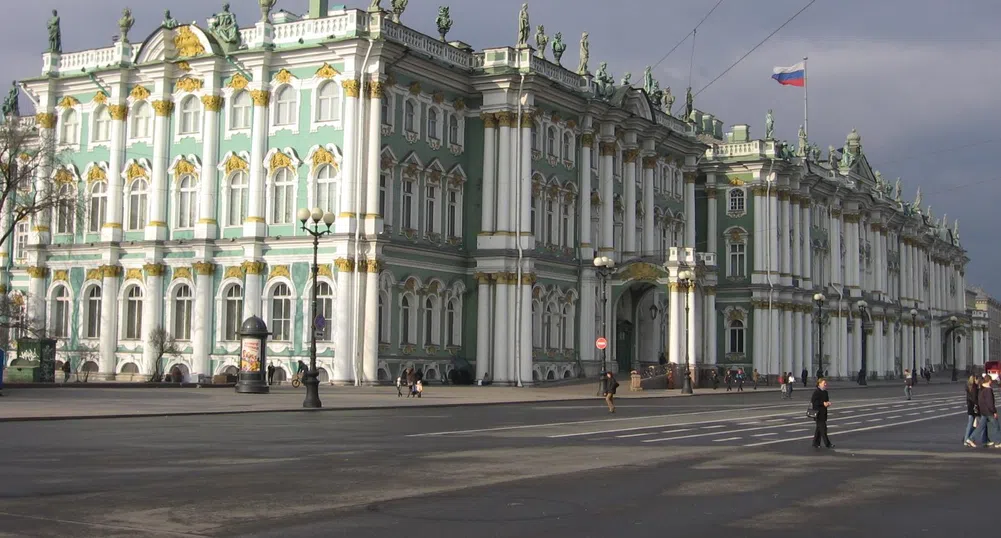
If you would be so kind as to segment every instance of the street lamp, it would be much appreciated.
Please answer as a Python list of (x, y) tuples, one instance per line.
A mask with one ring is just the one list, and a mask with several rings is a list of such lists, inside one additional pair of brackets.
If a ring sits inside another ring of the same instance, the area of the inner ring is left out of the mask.
[[(606, 288), (608, 279), (614, 271), (615, 263), (614, 259), (606, 256), (601, 256), (594, 259), (593, 263), (596, 268), (596, 276), (598, 277), (601, 296), (601, 303), (602, 307), (601, 312), (601, 336), (607, 339), (607, 323), (606, 316), (607, 294)], [(607, 342), (606, 347), (601, 350), (601, 359), (602, 363), (601, 374), (601, 380), (599, 383), (599, 396), (603, 391), (603, 386), (607, 370)]]
[(953, 360), (951, 380), (954, 382), (958, 380), (957, 367), (957, 360), (956, 351), (957, 335), (956, 330), (959, 324), (959, 320), (957, 316), (953, 315), (949, 319), (951, 326), (952, 326), (950, 331), (952, 339), (952, 356)]
[(817, 293), (812, 297), (817, 307), (817, 316), (818, 338), (818, 361), (817, 378), (822, 377), (823, 367), (822, 361), (823, 357), (823, 306), (826, 299), (825, 295), (821, 293)]
[(692, 394), (693, 390), (691, 381), (689, 339), (689, 297), (688, 292), (690, 288), (694, 283), (695, 274), (689, 270), (683, 270), (678, 274), (679, 284), (685, 289), (685, 375), (682, 390), (682, 394)]
[[(306, 396), (303, 404), (303, 408), (318, 408), (322, 407), (318, 392), (318, 374), (316, 362), (316, 332), (318, 328), (317, 309), (318, 248), (320, 237), (331, 233), (330, 228), (335, 220), (335, 215), (317, 207), (312, 209), (301, 208), (297, 212), (297, 216), (302, 225), (301, 229), (313, 237), (312, 290), (311, 288), (310, 366), (305, 375)], [(318, 225), (322, 222), (326, 226), (326, 230), (320, 230)], [(312, 224), (312, 229), (307, 224), (307, 220)]]
[(912, 366), (911, 373), (913, 386), (917, 384), (916, 354), (917, 327), (916, 322), (918, 311), (912, 308), (909, 313), (912, 317)]
[(859, 385), (863, 386), (867, 385), (867, 337), (866, 316), (868, 304), (863, 300), (859, 300), (856, 305), (860, 313), (861, 329), (861, 363), (857, 381)]

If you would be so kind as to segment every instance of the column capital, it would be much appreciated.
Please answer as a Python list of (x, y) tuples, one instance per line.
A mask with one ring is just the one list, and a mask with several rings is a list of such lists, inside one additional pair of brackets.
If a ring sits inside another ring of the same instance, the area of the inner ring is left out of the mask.
[(383, 262), (380, 260), (365, 260), (365, 271), (369, 273), (380, 273), (383, 268)]
[(523, 114), (521, 118), (521, 128), (525, 129), (529, 129), (535, 127), (534, 117), (530, 114)]
[(49, 270), (47, 267), (37, 266), (27, 267), (27, 272), (31, 279), (42, 279), (47, 278), (49, 274)]
[(210, 276), (215, 273), (216, 265), (211, 262), (196, 262), (191, 265), (196, 275), (201, 276)]
[(384, 98), (384, 89), (385, 87), (382, 81), (375, 80), (368, 83), (368, 95), (370, 99), (380, 99)]
[(484, 128), (488, 129), (492, 129), (497, 127), (497, 119), (494, 113), (481, 113), (480, 117), (482, 122), (484, 123)]
[(173, 101), (167, 100), (156, 100), (158, 101), (153, 101), (152, 106), (157, 116), (165, 117), (169, 117), (172, 113), (174, 109), (174, 105)]
[(512, 127), (513, 120), (513, 116), (511, 112), (505, 110), (496, 113), (495, 116), (499, 127)]
[(251, 90), (250, 94), (253, 102), (255, 106), (261, 107), (265, 107), (269, 106), (271, 95), (270, 90)]
[(241, 267), (244, 273), (250, 275), (260, 275), (264, 273), (266, 265), (264, 261), (246, 261), (241, 264)]
[(642, 161), (642, 168), (645, 170), (651, 170), (656, 168), (657, 158), (655, 155), (646, 155), (648, 156), (643, 156)]
[(847, 223), (858, 224), (860, 220), (860, 215), (856, 213), (852, 213), (848, 214), (844, 214), (844, 221)]
[(684, 172), (684, 184), (694, 184), (696, 181), (697, 173), (693, 171), (688, 172)]
[(358, 98), (360, 94), (361, 86), (359, 80), (354, 78), (350, 78), (342, 81), (341, 85), (344, 90), (345, 96), (353, 98)]
[(599, 150), (600, 156), (613, 156), (616, 150), (615, 143), (611, 141), (600, 141), (599, 144)]
[(117, 278), (121, 276), (123, 271), (122, 267), (118, 265), (104, 265), (99, 268), (99, 270), (104, 278)]
[(123, 121), (127, 119), (129, 109), (127, 104), (113, 104), (108, 106), (109, 114), (112, 120), (119, 121)]
[(706, 187), (705, 189), (705, 193), (708, 199), (709, 198), (714, 198), (717, 196), (718, 192), (716, 188), (714, 187)]
[(779, 190), (778, 193), (778, 197), (779, 201), (788, 201), (790, 198), (790, 193), (787, 191), (783, 190)]
[(628, 148), (624, 153), (623, 159), (625, 163), (635, 163), (640, 154), (639, 149), (635, 148)]
[(476, 272), (473, 277), (477, 280), (478, 284), (485, 285), (490, 283), (491, 277), (489, 273)]
[(201, 100), (204, 105), (206, 110), (212, 112), (218, 112), (222, 110), (224, 99), (223, 101), (223, 97), (215, 95), (206, 95), (201, 97)]
[(144, 265), (143, 269), (147, 277), (161, 277), (165, 274), (166, 266), (160, 263), (150, 263)]
[(593, 145), (594, 141), (594, 134), (590, 132), (586, 132), (581, 135), (581, 144), (586, 147), (590, 149)]
[(752, 190), (752, 194), (755, 196), (764, 196), (768, 193), (766, 187), (762, 186), (755, 186), (750, 190)]
[(43, 112), (36, 114), (36, 124), (45, 129), (54, 129), (57, 124), (57, 119), (54, 113)]
[(339, 272), (350, 272), (354, 270), (354, 261), (351, 259), (343, 258), (339, 258), (335, 260), (334, 264), (338, 271)]

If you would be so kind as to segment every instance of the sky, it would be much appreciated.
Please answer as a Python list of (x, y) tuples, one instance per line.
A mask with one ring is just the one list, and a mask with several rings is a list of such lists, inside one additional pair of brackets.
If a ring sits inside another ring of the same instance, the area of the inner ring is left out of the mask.
[[(532, 27), (543, 24), (548, 35), (561, 31), (568, 46), (562, 63), (575, 69), (580, 34), (589, 31), (592, 70), (603, 60), (617, 81), (628, 71), (638, 82), (646, 65), (658, 64), (653, 75), (682, 101), (689, 79), (697, 94), (694, 106), (721, 119), (727, 127), (740, 123), (750, 124), (753, 137), (763, 136), (765, 112), (774, 109), (776, 137), (794, 141), (803, 118), (803, 90), (779, 85), (770, 79), (773, 66), (789, 66), (808, 56), (810, 139), (821, 147), (842, 146), (850, 129), (857, 128), (869, 163), (891, 181), (901, 176), (906, 199), (912, 200), (919, 185), (935, 217), (960, 218), (960, 237), (971, 259), (966, 280), (1001, 298), (1001, 280), (991, 277), (1001, 260), (991, 226), (992, 200), (1001, 200), (1001, 172), (991, 164), (1001, 149), (1001, 134), (994, 131), (1001, 123), (997, 88), (1001, 87), (1001, 36), (995, 30), (1001, 19), (1001, 4), (995, 0), (965, 0), (951, 3), (938, 0), (815, 0), (811, 6), (715, 83), (708, 84), (811, 0), (723, 0), (691, 39), (692, 30), (718, 0), (618, 0), (613, 4), (596, 0), (539, 0), (529, 4)], [(8, 78), (36, 77), (41, 73), (41, 55), (48, 41), (45, 26), (53, 8), (59, 10), (63, 23), (63, 48), (67, 52), (110, 46), (125, 0), (47, 0), (24, 2), (4, 1), (6, 19), (17, 22), (0, 34), (0, 62)], [(515, 44), (520, 0), (465, 0), (451, 5), (452, 28), (448, 39), (465, 41), (477, 49)], [(134, 1), (132, 8), (136, 23), (131, 36), (134, 43), (154, 31), (167, 7), (180, 22), (203, 21), (223, 6), (201, 0)], [(402, 22), (427, 34), (437, 35), (434, 19), (440, 2), (410, 0)], [(243, 27), (259, 19), (259, 8), (254, 0), (232, 0), (232, 9)], [(309, 0), (279, 0), (276, 8), (304, 14)], [(343, 1), (350, 7), (367, 8), (369, 0)], [(662, 62), (663, 56), (688, 34), (689, 38)]]

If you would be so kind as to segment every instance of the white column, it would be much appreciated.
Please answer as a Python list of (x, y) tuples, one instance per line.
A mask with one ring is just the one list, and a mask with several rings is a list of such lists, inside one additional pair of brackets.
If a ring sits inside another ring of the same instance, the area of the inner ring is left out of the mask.
[(494, 325), (494, 344), (493, 363), (491, 373), (494, 380), (498, 382), (510, 382), (509, 372), (509, 366), (513, 352), (513, 346), (509, 346), (509, 335), (513, 335), (509, 321), (509, 314), (508, 310), (510, 293), (510, 282), (514, 277), (506, 273), (499, 273), (495, 275), (496, 281), (496, 292), (494, 304), (495, 308), (493, 321)]
[(829, 228), (830, 254), (830, 268), (827, 274), (831, 275), (831, 282), (835, 284), (844, 284), (841, 271), (841, 219), (835, 215), (832, 209), (831, 224)]
[[(212, 300), (212, 293), (213, 277), (216, 266), (211, 262), (196, 262), (193, 266), (195, 274), (195, 293), (192, 317), (192, 367), (191, 375), (193, 380), (197, 381), (200, 375), (211, 377), (212, 373), (210, 365), (212, 330), (213, 325), (212, 318), (213, 307)], [(210, 170), (214, 171), (214, 167)]]
[(243, 321), (253, 316), (262, 317), (263, 287), (263, 274), (265, 267), (265, 263), (261, 261), (247, 261), (242, 264), (244, 275), (244, 290), (243, 313)]
[(789, 193), (781, 191), (778, 199), (779, 211), (776, 213), (779, 218), (778, 222), (779, 238), (780, 268), (780, 274), (784, 277), (792, 277), (792, 271), (791, 246), (790, 239), (792, 230), (791, 207), (789, 201)]
[[(377, 383), (378, 375), (379, 343), (378, 339), (379, 327), (378, 298), (379, 292), (379, 275), (381, 268), (381, 262), (374, 260), (368, 260), (366, 266), (364, 291), (365, 295), (364, 312), (364, 330), (361, 334), (362, 346), (362, 382), (369, 385)], [(386, 305), (388, 313), (393, 310)], [(371, 110), (379, 111), (378, 107)], [(458, 320), (460, 327), (462, 322)]]
[(171, 101), (156, 101), (153, 106), (156, 112), (153, 125), (152, 172), (150, 180), (149, 211), (149, 218), (145, 230), (145, 239), (149, 241), (161, 241), (167, 239), (167, 218), (166, 213), (167, 205), (168, 183), (167, 173), (170, 144), (170, 123), (175, 104)]
[(491, 347), (490, 334), (491, 307), (489, 275), (482, 273), (477, 273), (476, 278), (478, 282), (477, 299), (477, 316), (476, 320), (477, 328), (476, 369), (475, 373), (476, 379), (482, 379), (485, 373), (490, 371), (490, 351)]
[(582, 270), (581, 296), (578, 302), (577, 314), (580, 320), (579, 325), (580, 329), (578, 335), (580, 356), (582, 361), (592, 361), (598, 359), (594, 342), (598, 334), (595, 325), (595, 319), (598, 305), (597, 304), (598, 299), (595, 295), (595, 274), (593, 269), (586, 268)]
[(642, 249), (641, 255), (651, 255), (659, 250), (655, 247), (655, 236), (654, 231), (655, 227), (654, 218), (655, 209), (654, 176), (654, 168), (656, 164), (656, 156), (649, 155), (642, 158), (642, 192), (643, 200), (642, 198), (644, 212), (642, 230), (643, 234)]
[(684, 172), (684, 202), (686, 223), (685, 224), (685, 247), (692, 248), (696, 248), (695, 201), (695, 193), (696, 171)]
[(752, 367), (760, 372), (765, 372), (767, 364), (767, 330), (769, 317), (767, 307), (755, 306), (753, 311), (752, 324), (754, 338), (753, 339), (753, 363)]
[(717, 333), (716, 292), (716, 288), (705, 288), (705, 304), (704, 321), (705, 332), (704, 339), (706, 343), (706, 349), (705, 364), (714, 365), (718, 363), (717, 350)]
[(770, 193), (767, 201), (769, 214), (766, 217), (766, 235), (769, 247), (768, 255), (769, 261), (768, 265), (772, 274), (773, 282), (778, 282), (779, 273), (781, 272), (781, 252), (779, 248), (779, 236), (781, 232), (781, 225), (780, 216), (778, 210), (778, 199), (777, 192), (773, 189)]
[(47, 283), (50, 272), (49, 268), (40, 266), (36, 266), (27, 268), (29, 278), (28, 294), (26, 304), (26, 309), (27, 323), (33, 328), (44, 328), (49, 326), (48, 319), (46, 313), (46, 299)]
[(765, 243), (768, 239), (768, 228), (766, 216), (768, 209), (768, 199), (766, 195), (766, 191), (764, 187), (753, 187), (754, 203), (754, 241), (753, 272), (761, 274), (765, 273), (766, 269), (766, 263), (765, 256), (766, 248)]
[(769, 357), (769, 370), (763, 373), (774, 375), (780, 373), (784, 363), (783, 358), (784, 352), (782, 349), (784, 340), (782, 339), (783, 321), (782, 311), (776, 300), (771, 311), (771, 329), (769, 333), (770, 350)]
[[(112, 118), (110, 132), (111, 137), (108, 166), (108, 191), (106, 221), (101, 228), (101, 241), (121, 241), (123, 230), (123, 202), (124, 204), (122, 169), (124, 161), (126, 133), (126, 123), (128, 108), (127, 103), (108, 106)], [(156, 112), (159, 116), (159, 108)]]
[[(805, 231), (802, 227), (801, 213), (800, 209), (799, 196), (794, 194), (791, 198), (788, 204), (788, 218), (791, 247), (791, 264), (790, 272), (795, 279), (802, 280), (801, 246), (800, 237)], [(798, 375), (798, 371), (794, 371), (794, 375)], [(801, 281), (799, 287), (803, 287)]]
[(693, 372), (697, 370), (696, 366), (703, 361), (700, 355), (701, 330), (701, 313), (700, 294), (696, 293), (696, 286), (694, 284), (684, 293), (687, 300), (688, 310), (686, 344), (689, 355), (689, 363)]
[(596, 247), (591, 236), (591, 164), (592, 156), (593, 134), (586, 131), (581, 137), (580, 160), (578, 164), (579, 179), (579, 193), (580, 199), (578, 205), (579, 210), (580, 232), (579, 242), (582, 249), (595, 249)]
[(532, 287), (531, 283), (534, 279), (533, 275), (523, 274), (523, 284), (520, 288), (521, 297), (521, 316), (520, 321), (522, 334), (520, 342), (521, 355), (520, 358), (520, 379), (523, 384), (529, 384), (533, 382), (532, 367), (533, 363), (532, 350), (532, 318), (531, 313)]
[(100, 355), (99, 373), (113, 377), (117, 366), (116, 354), (119, 338), (118, 307), (119, 278), (122, 272), (122, 267), (115, 265), (105, 265), (100, 268), (103, 275), (101, 294), (102, 299), (101, 306), (101, 325), (99, 351)]
[[(515, 218), (520, 219), (520, 231), (525, 237), (524, 241), (519, 237), (523, 249), (534, 249), (534, 236), (531, 232), (532, 174), (532, 129), (534, 125), (533, 117), (529, 114), (523, 114), (520, 132), (521, 136), (521, 157), (519, 177), (515, 178), (521, 183), (520, 215)], [(512, 197), (517, 196), (517, 191), (512, 193)], [(519, 208), (515, 207), (516, 213)]]
[(510, 273), (507, 290), (507, 303), (506, 308), (509, 344), (507, 345), (508, 355), (506, 358), (506, 379), (512, 383), (517, 383), (517, 350), (519, 349), (516, 342), (517, 336), (517, 324), (516, 309), (518, 296), (517, 277), (517, 273)]
[[(39, 109), (51, 111), (37, 115), (35, 124), (39, 126), (38, 137), (38, 146), (37, 150), (42, 157), (38, 159), (37, 165), (32, 172), (34, 187), (43, 199), (48, 196), (48, 192), (52, 184), (52, 176), (54, 161), (53, 155), (58, 151), (54, 148), (54, 130), (57, 120), (51, 109), (53, 96), (51, 90), (42, 95), (43, 101), (39, 103)], [(53, 221), (51, 207), (41, 207), (39, 211), (28, 217), (30, 229), (28, 240), (28, 245), (46, 245), (51, 243), (52, 234), (51, 225)], [(18, 151), (17, 145), (25, 146), (24, 142), (9, 139), (5, 152)], [(50, 80), (49, 85), (51, 89), (55, 82)], [(9, 223), (5, 220), (2, 225), (7, 227)], [(13, 242), (11, 242), (11, 255), (13, 255)], [(8, 190), (5, 194), (17, 194)], [(4, 159), (10, 158), (7, 154)]]
[(623, 232), (624, 244), (622, 249), (625, 258), (636, 254), (636, 167), (639, 151), (633, 147), (623, 152), (623, 180), (624, 202), (625, 206), (623, 222)]
[[(201, 170), (199, 180), (199, 206), (196, 211), (199, 216), (195, 229), (195, 238), (216, 238), (218, 229), (217, 214), (218, 170), (217, 172), (219, 141), (219, 114), (223, 105), (223, 98), (215, 95), (206, 95), (201, 98), (204, 106), (203, 113), (202, 137), (203, 141)], [(213, 76), (207, 79), (214, 85)]]
[[(143, 374), (152, 373), (156, 356), (150, 340), (151, 332), (158, 328), (162, 328), (170, 332), (169, 328), (163, 326), (163, 309), (164, 295), (162, 283), (164, 266), (158, 263), (152, 263), (144, 265), (146, 290), (143, 296), (143, 312), (141, 334), (143, 345), (143, 367), (147, 369)], [(159, 365), (162, 371), (170, 357), (163, 357), (164, 364)]]
[(602, 205), (601, 210), (601, 239), (600, 252), (607, 255), (614, 252), (614, 190), (613, 167), (613, 157), (615, 150), (614, 141), (602, 141), (599, 145), (600, 150), (599, 181)]
[[(382, 233), (385, 216), (380, 214), (379, 201), (381, 166), (381, 130), (382, 126), (381, 107), (384, 89), (382, 81), (372, 81), (369, 85), (369, 103), (366, 108), (368, 123), (366, 138), (366, 157), (367, 161), (365, 183), (365, 233), (370, 234)], [(376, 338), (375, 343), (376, 365), (377, 363), (378, 343)], [(366, 382), (375, 382), (376, 378), (368, 379), (366, 370)], [(378, 285), (378, 275), (376, 275), (376, 288)], [(334, 208), (323, 208), (328, 211)], [(376, 302), (378, 296), (376, 291)], [(366, 368), (368, 363), (366, 358)]]
[(362, 193), (357, 192), (357, 175), (363, 172), (364, 161), (358, 162), (358, 144), (362, 144), (362, 133), (358, 133), (358, 123), (360, 88), (359, 80), (352, 77), (342, 81), (343, 94), (343, 153), (345, 157), (342, 161), (340, 191), (340, 206), (335, 226), (338, 233), (349, 233), (354, 231), (354, 227), (358, 225), (356, 210), (356, 195), (361, 197)]
[(670, 363), (680, 364), (684, 364), (683, 326), (685, 322), (684, 313), (684, 305), (685, 297), (684, 293), (677, 283), (670, 283), (670, 289), (669, 310), (670, 308), (669, 329), (668, 359)]
[[(253, 110), (251, 144), (251, 155), (248, 200), (247, 217), (244, 223), (244, 237), (261, 237), (267, 236), (267, 226), (265, 216), (265, 175), (264, 160), (267, 150), (270, 91), (265, 89), (251, 90), (251, 95), (254, 105)], [(342, 181), (347, 182), (347, 175), (342, 175)], [(263, 77), (264, 73), (258, 70), (256, 74)], [(344, 159), (345, 164), (352, 159)], [(348, 139), (347, 130), (344, 139)]]
[[(484, 126), (483, 176), (482, 202), (481, 209), (481, 232), (494, 232), (496, 214), (495, 197), (497, 190), (496, 160), (497, 154), (497, 132), (496, 127), (497, 123), (495, 115), (491, 113), (485, 113), (480, 115)], [(485, 369), (481, 370), (478, 365), (477, 370), (477, 378), (481, 378)]]
[[(813, 284), (813, 251), (811, 238), (812, 222), (811, 204), (809, 199), (804, 199), (800, 205), (801, 217), (801, 227), (803, 234), (803, 243), (801, 251), (802, 269), (801, 273), (803, 282), (806, 283), (802, 287), (810, 290)], [(812, 334), (808, 330), (806, 334)]]
[(500, 111), (496, 116), (499, 128), (497, 162), (498, 160), (498, 172), (496, 180), (496, 231), (511, 232), (513, 228), (511, 218), (514, 183), (511, 178), (514, 173), (512, 169), (517, 170), (517, 163), (512, 161), (512, 143), (511, 128), (515, 120), (509, 111)]
[(717, 239), (718, 233), (717, 229), (718, 209), (718, 202), (717, 197), (718, 191), (714, 185), (707, 185), (705, 190), (707, 201), (707, 232), (706, 236), (707, 242), (706, 251), (712, 253), (719, 255)]
[[(332, 382), (344, 384), (354, 381), (353, 366), (352, 334), (353, 322), (351, 314), (338, 316), (334, 332), (334, 343), (335, 355), (333, 369)], [(335, 308), (337, 312), (346, 313), (354, 313), (353, 289), (354, 259), (339, 258), (335, 260), (337, 289), (335, 300)], [(411, 305), (411, 316), (415, 315), (420, 309), (420, 305)]]
[(802, 332), (800, 328), (801, 316), (801, 312), (797, 311), (795, 305), (785, 312), (787, 321), (785, 328), (789, 334), (786, 338), (788, 353), (788, 364), (787, 371), (792, 372), (795, 377), (799, 377), (802, 366), (802, 357), (799, 352), (802, 348)]

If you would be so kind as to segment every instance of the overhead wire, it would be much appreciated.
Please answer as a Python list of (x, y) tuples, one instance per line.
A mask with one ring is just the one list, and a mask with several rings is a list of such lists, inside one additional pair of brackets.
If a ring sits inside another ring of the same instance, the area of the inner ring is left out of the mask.
[(662, 63), (677, 49), (691, 36), (693, 36), (697, 29), (707, 20), (723, 1), (724, 0), (718, 0), (716, 3), (691, 31), (688, 33), (677, 43), (662, 57), (652, 66), (652, 70), (656, 68)]

